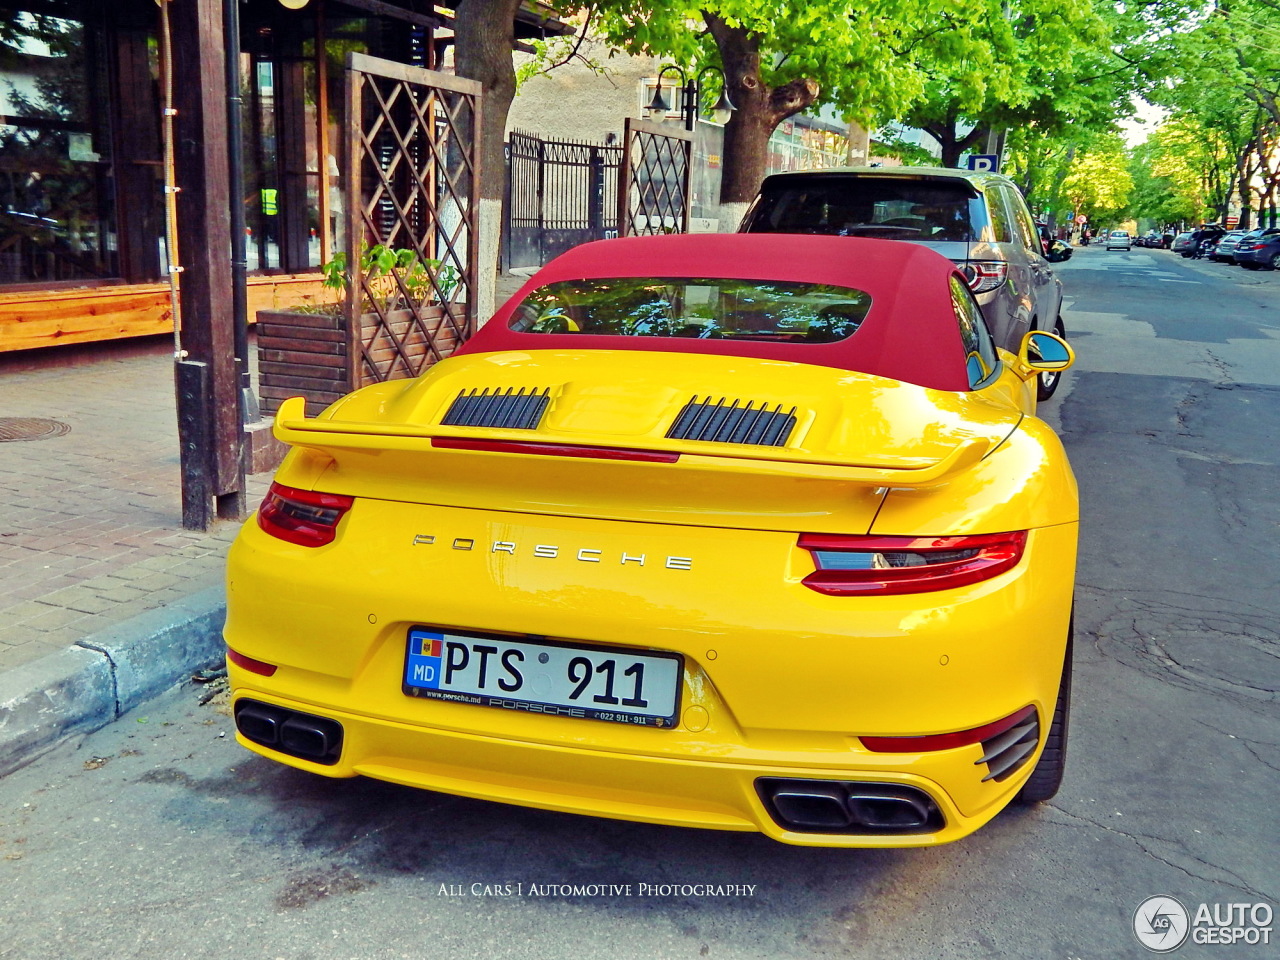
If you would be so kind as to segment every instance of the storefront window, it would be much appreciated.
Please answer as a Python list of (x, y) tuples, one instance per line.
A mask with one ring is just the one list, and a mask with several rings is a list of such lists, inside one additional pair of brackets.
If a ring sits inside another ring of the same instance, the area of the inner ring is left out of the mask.
[(107, 116), (108, 86), (101, 29), (81, 21), (19, 11), (0, 11), (0, 284), (96, 280), (117, 276), (117, 237), (110, 177), (111, 139)]

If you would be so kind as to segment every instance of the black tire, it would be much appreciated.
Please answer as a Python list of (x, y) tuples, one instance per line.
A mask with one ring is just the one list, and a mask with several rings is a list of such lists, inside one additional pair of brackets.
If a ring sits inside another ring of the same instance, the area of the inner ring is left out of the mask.
[(1056, 706), (1044, 749), (1032, 773), (1015, 797), (1015, 802), (1024, 805), (1038, 804), (1052, 799), (1059, 790), (1064, 775), (1067, 749), (1073, 665), (1073, 631), (1074, 613), (1069, 622), (1066, 651)]
[[(1054, 395), (1060, 384), (1062, 375), (1061, 371), (1039, 373), (1037, 380), (1037, 402), (1045, 402)], [(1050, 332), (1065, 339), (1065, 328), (1060, 315), (1055, 321)]]
[(1244, 261), (1240, 261), (1239, 265), (1245, 269), (1250, 270), (1256, 270), (1260, 268), (1260, 265), (1254, 262)]
[(1280, 270), (1280, 252), (1273, 254), (1270, 261), (1270, 269), (1275, 270)]

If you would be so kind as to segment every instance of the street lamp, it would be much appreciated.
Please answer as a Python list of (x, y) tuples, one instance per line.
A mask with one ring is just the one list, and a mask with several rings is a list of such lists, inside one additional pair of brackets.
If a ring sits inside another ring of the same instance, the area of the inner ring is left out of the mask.
[(660, 70), (653, 97), (646, 108), (649, 118), (661, 123), (672, 108), (663, 94), (662, 85), (663, 76), (669, 71), (675, 71), (680, 81), (676, 88), (681, 90), (682, 96), (681, 111), (686, 129), (692, 132), (698, 113), (700, 90), (704, 75), (712, 71), (719, 73), (721, 80), (721, 95), (711, 109), (711, 119), (718, 124), (726, 123), (736, 108), (727, 96), (727, 84), (723, 70), (715, 66), (708, 66), (699, 71), (693, 79), (689, 79), (679, 66), (669, 65)]

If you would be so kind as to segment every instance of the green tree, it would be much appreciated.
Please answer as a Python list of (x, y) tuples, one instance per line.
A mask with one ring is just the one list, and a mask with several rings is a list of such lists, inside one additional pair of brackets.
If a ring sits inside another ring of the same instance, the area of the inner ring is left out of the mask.
[(728, 91), (737, 109), (726, 127), (721, 202), (742, 203), (752, 199), (764, 174), (768, 136), (781, 121), (816, 103), (834, 104), (850, 116), (870, 125), (904, 116), (925, 96), (933, 75), (945, 70), (948, 87), (961, 97), (992, 89), (996, 97), (1006, 92), (1009, 25), (1002, 18), (1002, 0), (977, 0), (964, 4), (935, 0), (903, 4), (894, 0), (872, 0), (859, 4), (822, 0), (798, 4), (788, 0), (670, 0), (639, 5), (625, 0), (601, 0), (599, 21), (605, 37), (629, 52), (665, 56), (696, 71), (706, 65), (720, 66), (726, 73)]
[(924, 94), (904, 115), (904, 121), (929, 133), (941, 144), (943, 165), (956, 166), (963, 151), (982, 148), (986, 136), (1033, 127), (1042, 135), (1055, 136), (1071, 129), (1094, 128), (1111, 123), (1118, 116), (1136, 82), (1133, 72), (1116, 57), (1112, 48), (1129, 32), (1124, 13), (1113, 6), (1084, 0), (1005, 0), (986, 13), (984, 63), (975, 76), (967, 61), (957, 61), (944, 43), (923, 45), (920, 58), (928, 77)]
[(1133, 185), (1125, 144), (1120, 134), (1112, 133), (1101, 136), (1088, 148), (1074, 157), (1063, 183), (1063, 192), (1074, 210), (1095, 225), (1112, 223), (1125, 216)]
[(1152, 139), (1134, 148), (1131, 155), (1129, 169), (1134, 185), (1131, 195), (1130, 208), (1134, 217), (1152, 221), (1157, 226), (1188, 223), (1200, 220), (1203, 214), (1203, 206), (1199, 199), (1171, 176), (1157, 173), (1155, 168), (1161, 157), (1160, 145)]

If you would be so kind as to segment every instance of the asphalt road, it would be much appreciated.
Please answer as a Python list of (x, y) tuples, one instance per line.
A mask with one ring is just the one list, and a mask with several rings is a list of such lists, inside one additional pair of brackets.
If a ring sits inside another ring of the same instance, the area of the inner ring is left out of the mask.
[[(1080, 363), (1044, 411), (1063, 431), (1081, 487), (1084, 514), (1078, 596), (1075, 700), (1067, 780), (1057, 800), (1032, 811), (1008, 811), (968, 840), (933, 850), (848, 851), (789, 848), (758, 836), (660, 828), (523, 810), (362, 781), (327, 781), (255, 758), (233, 743), (229, 718), (191, 688), (168, 696), (0, 781), (0, 958), (355, 958), (876, 958), (1112, 958), (1149, 956), (1132, 933), (1135, 908), (1151, 895), (1173, 895), (1189, 908), (1265, 903), (1280, 911), (1280, 701), (1277, 440), (1280, 435), (1280, 275), (1184, 261), (1162, 251), (1107, 252), (1092, 246), (1062, 267), (1070, 301), (1065, 317)], [(1277, 945), (1212, 945), (1187, 942), (1175, 957), (1275, 958)], [(640, 884), (748, 884), (749, 892), (717, 897), (698, 890), (641, 896)], [(631, 885), (631, 894), (589, 896), (545, 888), (562, 884)]]

